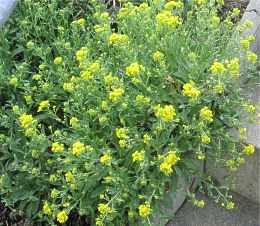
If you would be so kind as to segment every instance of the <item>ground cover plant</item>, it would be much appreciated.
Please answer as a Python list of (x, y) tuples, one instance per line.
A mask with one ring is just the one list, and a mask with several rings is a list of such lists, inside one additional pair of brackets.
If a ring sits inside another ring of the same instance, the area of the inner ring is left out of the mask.
[[(219, 11), (223, 3), (219, 0), (169, 1), (157, 0), (143, 3), (111, 2), (112, 11), (104, 3), (96, 1), (65, 1), (57, 0), (35, 1), (25, 0), (20, 3), (13, 18), (2, 30), (0, 37), (1, 46), (0, 53), (0, 107), (0, 198), (6, 206), (17, 209), (34, 225), (48, 225), (67, 224), (72, 218), (74, 223), (83, 217), (85, 223), (91, 225), (153, 225), (153, 216), (160, 213), (160, 202), (167, 193), (176, 191), (178, 182), (182, 177), (190, 184), (196, 175), (209, 194), (225, 208), (232, 209), (234, 205), (226, 187), (216, 187), (211, 179), (196, 167), (196, 162), (211, 158), (219, 165), (235, 171), (245, 160), (244, 156), (254, 154), (254, 146), (245, 143), (246, 131), (242, 123), (246, 111), (248, 120), (254, 124), (259, 118), (257, 107), (250, 103), (242, 91), (241, 79), (244, 87), (260, 75), (256, 72), (257, 55), (248, 50), (255, 37), (240, 37), (243, 31), (251, 27), (253, 22), (247, 21), (242, 25), (235, 24), (240, 13), (237, 8), (220, 18)], [(187, 191), (187, 196), (197, 207), (204, 207), (204, 200), (197, 200), (193, 192)], [(229, 132), (233, 127), (238, 131), (238, 136)], [(120, 6), (118, 11), (112, 9)]]

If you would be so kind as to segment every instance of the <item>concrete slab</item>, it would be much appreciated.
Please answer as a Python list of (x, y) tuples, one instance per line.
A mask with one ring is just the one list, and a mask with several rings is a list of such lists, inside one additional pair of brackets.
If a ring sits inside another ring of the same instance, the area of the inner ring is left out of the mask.
[[(257, 54), (260, 59), (260, 0), (251, 0), (247, 8), (245, 13), (242, 18), (241, 22), (242, 24), (247, 20), (251, 20), (254, 24), (252, 28), (245, 31), (243, 35), (243, 36), (247, 37), (249, 35), (254, 35), (256, 36), (256, 40), (251, 46), (251, 50)], [(260, 149), (260, 125), (258, 124), (252, 125), (246, 124), (245, 127), (247, 128), (248, 132), (248, 137), (247, 142), (250, 143), (254, 145), (259, 149)], [(251, 100), (256, 104), (260, 104), (260, 85), (258, 84), (247, 91), (249, 100)], [(260, 79), (259, 77), (259, 81), (260, 83)]]
[[(242, 166), (235, 172), (231, 174), (231, 173), (223, 169), (215, 167), (211, 161), (207, 163), (206, 171), (215, 178), (222, 184), (227, 176), (233, 175), (236, 180), (237, 185), (234, 189), (234, 191), (239, 193), (248, 198), (252, 201), (260, 203), (260, 139), (260, 124), (249, 124), (245, 123), (245, 128), (246, 126), (248, 132), (247, 143), (253, 144), (257, 149), (254, 155), (247, 158), (246, 163)], [(256, 40), (251, 47), (251, 50), (255, 52), (260, 56), (260, 0), (251, 0), (242, 19), (241, 23), (247, 20), (250, 20), (254, 22), (254, 26), (243, 34), (245, 37), (252, 34), (256, 36)], [(260, 104), (260, 85), (258, 84), (245, 91), (246, 96), (247, 95), (248, 99), (252, 101), (257, 104)], [(260, 84), (260, 77), (259, 82)]]
[(251, 202), (247, 199), (243, 197), (233, 193), (233, 198), (236, 204), (236, 208), (232, 210), (227, 210), (221, 207), (213, 201), (208, 199), (205, 195), (199, 194), (196, 196), (200, 199), (204, 199), (206, 203), (205, 208), (201, 209), (197, 207), (195, 207), (190, 203), (185, 203), (181, 209), (177, 213), (175, 217), (167, 226), (260, 226), (260, 212), (259, 205)]

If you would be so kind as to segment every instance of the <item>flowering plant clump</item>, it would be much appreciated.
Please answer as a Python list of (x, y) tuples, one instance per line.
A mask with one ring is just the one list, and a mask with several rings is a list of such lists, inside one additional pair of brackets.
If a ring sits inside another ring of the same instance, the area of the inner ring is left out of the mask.
[[(238, 26), (234, 22), (238, 16), (237, 9), (222, 18), (218, 17), (218, 9), (223, 5), (221, 0), (168, 1), (156, 0), (138, 4), (125, 2), (116, 13), (109, 14), (101, 3), (93, 0), (87, 7), (82, 1), (41, 0), (33, 1), (27, 0), (20, 3), (14, 18), (4, 28), (0, 35), (0, 41), (3, 45), (0, 50), (0, 196), (5, 205), (22, 211), (25, 216), (33, 222), (43, 222), (47, 225), (66, 224), (72, 215), (83, 216), (90, 225), (151, 225), (154, 214), (160, 212), (160, 202), (166, 193), (177, 189), (176, 184), (183, 177), (189, 184), (195, 176), (200, 177), (203, 184), (211, 188), (210, 193), (228, 209), (234, 208), (234, 204), (226, 192), (214, 188), (211, 179), (198, 170), (195, 163), (208, 158), (215, 160), (221, 166), (234, 170), (244, 162), (244, 156), (254, 154), (254, 146), (245, 143), (246, 131), (241, 121), (246, 111), (250, 122), (259, 120), (258, 109), (243, 96), (239, 79), (250, 81), (258, 75), (256, 71), (257, 56), (249, 50), (250, 43), (255, 40), (253, 36), (240, 38), (240, 34), (252, 25), (250, 21)], [(192, 203), (201, 208), (206, 204), (187, 191)], [(230, 128), (238, 129), (240, 136), (230, 134)], [(241, 61), (246, 64), (241, 71)]]

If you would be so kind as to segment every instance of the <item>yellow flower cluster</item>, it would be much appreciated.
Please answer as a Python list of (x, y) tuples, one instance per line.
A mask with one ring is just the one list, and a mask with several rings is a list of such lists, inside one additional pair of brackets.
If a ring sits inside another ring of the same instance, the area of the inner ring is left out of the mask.
[(146, 97), (142, 95), (137, 95), (136, 98), (136, 103), (140, 105), (146, 105), (150, 103), (150, 98)]
[(257, 60), (257, 55), (256, 54), (252, 52), (248, 52), (247, 55), (247, 60), (250, 62), (255, 63)]
[(211, 64), (210, 70), (212, 73), (217, 74), (221, 74), (225, 72), (226, 70), (225, 66), (223, 66), (225, 65), (221, 63), (216, 60), (215, 61), (212, 65)]
[(66, 173), (65, 176), (66, 182), (70, 183), (74, 181), (74, 174), (73, 176), (72, 171), (71, 173), (70, 171)]
[(151, 208), (149, 202), (145, 202), (145, 203), (141, 205), (138, 207), (139, 211), (139, 215), (144, 218), (148, 216), (148, 214), (149, 216), (151, 212)]
[(70, 124), (72, 127), (76, 127), (78, 124), (78, 119), (76, 117), (72, 117), (70, 120)]
[(87, 57), (88, 56), (88, 52), (89, 52), (87, 48), (85, 47), (83, 47), (77, 51), (76, 54), (76, 59), (80, 62), (84, 61)]
[(110, 161), (111, 160), (111, 156), (109, 154), (105, 154), (100, 157), (100, 161), (103, 165), (107, 165)]
[(211, 122), (213, 121), (213, 112), (206, 106), (204, 107), (200, 110), (200, 117), (201, 119), (206, 121)]
[(127, 67), (126, 68), (126, 75), (134, 77), (140, 75), (141, 72), (145, 70), (144, 66), (136, 62), (131, 64)]
[(83, 26), (86, 24), (86, 20), (83, 18), (81, 18), (72, 22), (72, 25)]
[(251, 42), (254, 41), (255, 41), (255, 36), (254, 35), (250, 35), (246, 38), (244, 38), (240, 40), (240, 45), (246, 50), (248, 50), (250, 47)]
[(198, 5), (202, 5), (206, 3), (208, 1), (206, 0), (195, 0), (195, 3)]
[(215, 88), (213, 88), (215, 93), (218, 94), (222, 94), (224, 91), (224, 86), (222, 84), (218, 84), (213, 87)]
[(122, 139), (124, 140), (128, 138), (128, 129), (124, 128), (116, 128), (116, 134), (117, 138)]
[(63, 58), (61, 57), (56, 57), (54, 60), (54, 64), (57, 65), (61, 64), (63, 62)]
[(60, 224), (64, 224), (68, 219), (68, 214), (64, 211), (60, 211), (57, 215), (57, 220)]
[(144, 160), (144, 156), (145, 154), (143, 150), (141, 151), (135, 151), (132, 155), (133, 162), (138, 161), (143, 161)]
[(155, 108), (155, 115), (156, 117), (161, 119), (166, 122), (170, 122), (175, 118), (176, 114), (175, 108), (171, 105), (166, 105), (163, 107), (162, 107), (159, 105), (158, 104)]
[(228, 70), (231, 74), (232, 75), (236, 77), (238, 77), (240, 72), (240, 62), (238, 58), (235, 58), (227, 62), (227, 68)]
[(209, 144), (211, 141), (211, 139), (207, 134), (203, 134), (201, 137), (201, 142), (205, 144)]
[(42, 210), (45, 215), (51, 215), (52, 213), (51, 207), (50, 207), (48, 202), (46, 201), (45, 200), (43, 207), (43, 209)]
[(170, 28), (176, 28), (177, 26), (182, 24), (182, 22), (180, 18), (180, 17), (177, 16), (172, 14), (170, 11), (165, 11), (167, 10), (163, 11), (158, 14), (157, 13), (156, 19), (158, 26), (166, 26)]
[(110, 86), (115, 82), (119, 80), (118, 77), (112, 75), (112, 73), (110, 73), (104, 77), (104, 82), (105, 80), (106, 85)]
[(124, 93), (124, 89), (120, 88), (114, 88), (113, 90), (109, 92), (109, 99), (114, 103), (118, 101), (120, 97), (122, 97)]
[(252, 144), (248, 144), (250, 145), (245, 146), (243, 150), (243, 152), (247, 155), (251, 155), (255, 152), (255, 148)]
[(163, 53), (159, 51), (157, 51), (153, 53), (152, 57), (155, 62), (162, 62), (163, 61), (165, 57)]
[(183, 8), (183, 3), (180, 1), (179, 1), (173, 0), (175, 1), (170, 1), (165, 4), (164, 7), (165, 10), (173, 10), (174, 8), (178, 9)]
[(32, 115), (22, 114), (19, 118), (20, 123), (22, 128), (26, 129), (31, 126), (33, 125), (31, 124), (33, 124), (35, 120), (34, 120)]
[(105, 215), (112, 213), (112, 208), (108, 206), (108, 204), (101, 203), (99, 204), (98, 205), (98, 210), (100, 214)]
[(199, 90), (196, 86), (196, 85), (193, 81), (189, 81), (189, 83), (184, 84), (182, 92), (183, 95), (186, 96), (193, 98), (198, 98), (196, 97), (200, 96), (201, 92)]
[(160, 172), (161, 170), (164, 174), (168, 176), (173, 172), (172, 168), (180, 159), (177, 155), (175, 151), (169, 151), (167, 155), (165, 156), (163, 161), (160, 165)]
[(108, 41), (109, 44), (112, 45), (119, 45), (126, 44), (129, 40), (128, 36), (126, 35), (116, 33), (112, 33), (109, 38)]
[(81, 155), (84, 151), (85, 149), (85, 145), (79, 141), (76, 141), (72, 146), (72, 154), (77, 156)]
[(200, 208), (204, 208), (205, 204), (204, 200), (194, 200), (193, 204), (198, 207)]
[(64, 144), (62, 144), (58, 142), (54, 142), (53, 144), (52, 142), (52, 147), (51, 148), (52, 152), (56, 153), (61, 152), (64, 150)]
[(48, 100), (44, 100), (46, 101), (42, 101), (39, 106), (37, 112), (40, 112), (44, 110), (49, 108), (50, 106), (50, 104)]
[(144, 144), (149, 144), (149, 143), (151, 139), (151, 138), (147, 133), (143, 135), (143, 140)]

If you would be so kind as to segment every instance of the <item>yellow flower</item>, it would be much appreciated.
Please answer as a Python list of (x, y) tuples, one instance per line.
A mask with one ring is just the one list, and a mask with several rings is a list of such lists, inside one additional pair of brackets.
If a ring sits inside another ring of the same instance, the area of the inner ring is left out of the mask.
[(61, 57), (56, 57), (54, 60), (54, 64), (58, 65), (62, 63), (63, 62), (63, 58)]
[(221, 63), (216, 60), (212, 65), (211, 64), (210, 70), (212, 73), (217, 74), (219, 73), (220, 74), (224, 73), (226, 70), (225, 66)]
[(64, 83), (63, 86), (64, 91), (69, 92), (73, 92), (74, 90), (74, 84), (72, 83)]
[(174, 151), (169, 151), (167, 155), (165, 156), (163, 161), (160, 165), (160, 171), (162, 171), (165, 175), (169, 176), (173, 171), (172, 168), (180, 159), (176, 154), (176, 152)]
[(26, 128), (25, 129), (31, 126), (35, 120), (33, 119), (32, 115), (22, 114), (19, 118), (20, 123), (22, 128)]
[(126, 75), (134, 77), (140, 75), (141, 72), (145, 70), (143, 65), (139, 64), (136, 62), (131, 64), (127, 67), (126, 68)]
[(70, 171), (66, 173), (65, 176), (66, 182), (70, 183), (74, 181), (74, 174), (73, 176), (72, 171), (71, 173)]
[(211, 122), (213, 121), (213, 112), (207, 107), (203, 107), (200, 111), (200, 117), (201, 119), (206, 121)]
[(162, 171), (165, 175), (169, 176), (173, 171), (172, 169), (172, 165), (164, 161), (164, 163), (163, 161), (160, 165), (160, 171)]
[(112, 73), (110, 73), (104, 77), (104, 82), (105, 80), (106, 85), (111, 86), (113, 83), (114, 82), (119, 80), (118, 77), (112, 76)]
[(173, 106), (171, 105), (166, 105), (163, 107), (162, 107), (159, 105), (158, 104), (155, 108), (155, 115), (156, 117), (161, 119), (166, 122), (170, 122), (175, 118), (176, 114), (176, 112)]
[(197, 153), (196, 151), (196, 156), (198, 160), (204, 160), (205, 159), (205, 155), (202, 151), (198, 151)]
[(50, 104), (48, 100), (44, 100), (46, 101), (42, 101), (39, 106), (37, 112), (40, 112), (44, 110), (49, 108), (50, 106)]
[(123, 140), (127, 139), (128, 129), (124, 128), (116, 128), (116, 134), (117, 138), (121, 139), (125, 139)]
[(144, 218), (148, 216), (151, 212), (151, 210), (149, 202), (145, 202), (145, 203), (141, 205), (138, 207), (139, 211), (139, 215)]
[(100, 70), (100, 63), (97, 61), (94, 62), (90, 64), (88, 69), (89, 69), (90, 72), (94, 73), (98, 73)]
[(100, 33), (105, 31), (109, 31), (109, 25), (105, 24), (103, 25), (95, 25), (94, 28), (96, 33)]
[(113, 89), (113, 90), (109, 92), (109, 99), (114, 103), (118, 101), (120, 97), (122, 97), (124, 93), (124, 89), (120, 88), (117, 88)]
[(145, 135), (144, 133), (143, 140), (144, 144), (149, 144), (149, 143), (151, 139), (151, 137), (146, 133)]
[(202, 5), (206, 3), (208, 1), (206, 0), (195, 0), (195, 3), (198, 5)]
[(247, 155), (251, 155), (255, 152), (255, 148), (252, 144), (248, 144), (250, 145), (245, 146), (243, 150), (243, 152)]
[(83, 18), (81, 18), (77, 20), (77, 24), (81, 26), (84, 26), (86, 24), (86, 20)]
[(244, 107), (245, 111), (249, 113), (254, 113), (256, 111), (256, 107), (254, 105), (250, 104), (245, 104)]
[(239, 128), (239, 133), (240, 137), (245, 139), (247, 135), (247, 128)]
[(109, 207), (108, 204), (101, 203), (99, 204), (98, 205), (98, 210), (100, 214), (105, 215), (112, 213), (112, 208)]
[(110, 161), (111, 160), (111, 156), (109, 154), (105, 154), (100, 157), (100, 161), (103, 165), (107, 165)]
[(54, 189), (51, 190), (51, 195), (50, 193), (51, 198), (55, 199), (55, 197), (56, 199), (59, 194), (59, 191), (58, 190), (54, 188)]
[(120, 45), (125, 44), (127, 43), (129, 39), (127, 35), (120, 34), (116, 33), (112, 33), (109, 38), (108, 41), (109, 44), (112, 45)]
[(197, 89), (196, 85), (193, 81), (189, 81), (189, 83), (184, 84), (182, 92), (183, 95), (186, 96), (193, 98), (196, 98), (201, 95), (200, 94), (201, 92)]
[(212, 26), (216, 28), (216, 26), (217, 28), (220, 22), (220, 18), (217, 16), (212, 16), (211, 18), (211, 22)]
[(61, 211), (57, 214), (56, 218), (57, 216), (57, 221), (62, 224), (66, 222), (68, 220), (68, 216), (66, 212), (65, 211)]
[(215, 88), (213, 88), (215, 93), (218, 94), (222, 94), (224, 91), (224, 86), (222, 84), (218, 84), (213, 87)]
[(34, 42), (30, 41), (28, 42), (27, 42), (26, 46), (28, 49), (32, 49), (34, 46)]
[(56, 153), (57, 152), (62, 152), (64, 149), (64, 144), (62, 144), (58, 142), (54, 142), (53, 144), (52, 142), (52, 149), (51, 147), (52, 152)]
[(227, 62), (227, 67), (228, 71), (232, 74), (231, 75), (238, 77), (240, 72), (240, 62), (238, 58), (235, 58)]
[(52, 211), (50, 207), (48, 202), (46, 201), (45, 201), (43, 206), (43, 210), (42, 210), (45, 215), (51, 215), (52, 213)]
[(9, 79), (9, 84), (15, 87), (19, 86), (18, 85), (18, 78), (17, 78), (13, 76), (12, 76), (10, 80)]
[(132, 155), (133, 162), (138, 161), (143, 161), (144, 159), (144, 151), (135, 151)]
[(119, 145), (121, 148), (125, 148), (127, 143), (126, 144), (126, 140), (119, 140)]
[(32, 77), (33, 80), (37, 81), (41, 80), (41, 75), (39, 74), (34, 74)]
[(171, 165), (172, 166), (174, 166), (180, 159), (176, 154), (176, 152), (174, 151), (169, 151), (167, 155), (164, 160), (164, 162), (165, 162)]
[(155, 51), (157, 52), (153, 53), (152, 57), (155, 62), (159, 62), (163, 61), (165, 57), (163, 53), (159, 51)]
[(250, 41), (247, 39), (241, 39), (240, 41), (240, 45), (245, 49), (247, 49), (245, 50), (249, 49), (250, 45)]
[(205, 144), (209, 144), (211, 141), (211, 139), (208, 135), (204, 134), (201, 136), (201, 142)]
[(231, 201), (229, 201), (226, 206), (226, 209), (234, 209), (235, 205), (235, 203)]
[(195, 200), (194, 205), (195, 205), (200, 208), (204, 208), (205, 204), (204, 200)]
[(172, 14), (170, 11), (163, 11), (158, 14), (157, 13), (156, 20), (158, 25), (161, 26), (166, 26), (173, 29), (174, 28), (178, 27), (177, 26), (182, 24), (182, 22), (180, 18), (180, 17), (177, 16)]
[(248, 52), (247, 55), (247, 60), (250, 62), (255, 63), (257, 60), (257, 55), (256, 54), (252, 52)]
[(84, 70), (81, 74), (81, 78), (86, 81), (87, 81), (93, 78), (93, 75), (91, 71), (87, 70), (85, 72)]
[(70, 120), (70, 124), (72, 127), (76, 127), (78, 124), (78, 119), (76, 117), (72, 117)]
[(137, 104), (142, 105), (146, 105), (150, 103), (150, 99), (149, 98), (142, 95), (138, 95), (137, 94), (136, 99)]
[(80, 62), (86, 59), (88, 55), (88, 49), (85, 47), (83, 47), (77, 51), (76, 54), (76, 60), (78, 60)]
[(183, 7), (183, 3), (180, 1), (171, 1), (167, 2), (164, 6), (165, 10), (171, 10), (175, 8), (177, 8), (178, 9)]
[(84, 150), (85, 150), (85, 145), (79, 141), (76, 141), (72, 146), (72, 154), (77, 156), (81, 155)]

